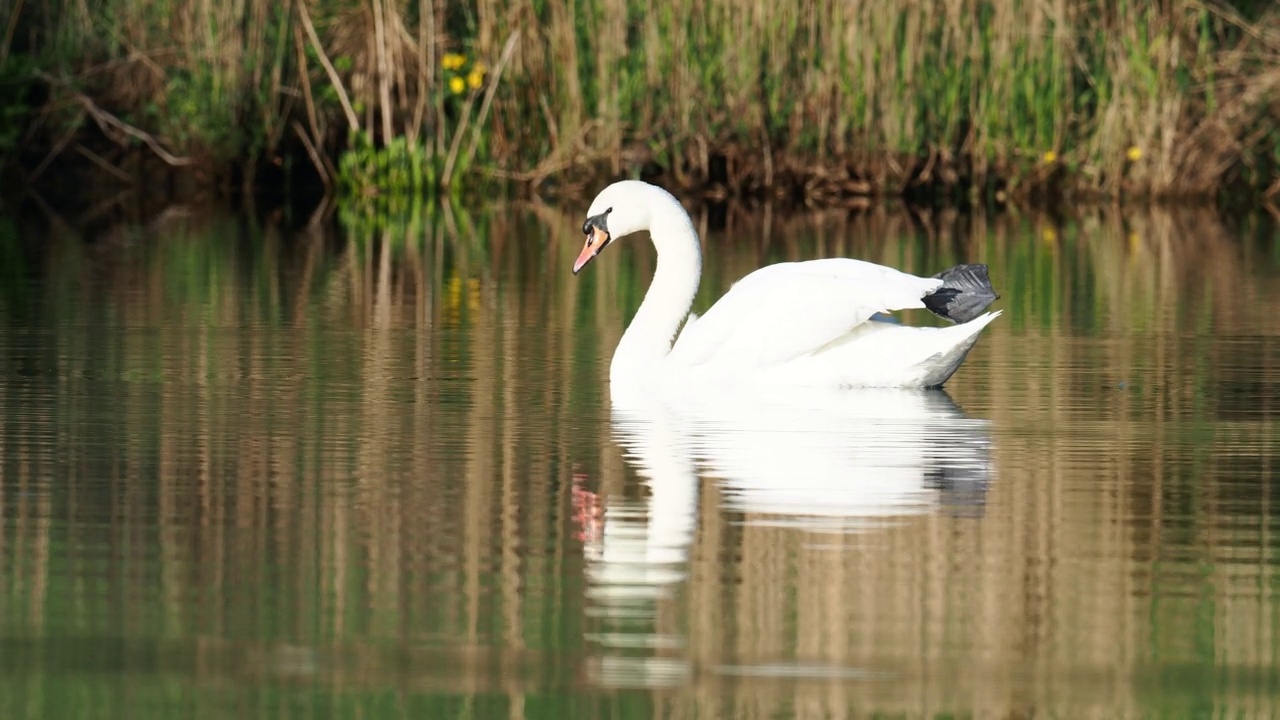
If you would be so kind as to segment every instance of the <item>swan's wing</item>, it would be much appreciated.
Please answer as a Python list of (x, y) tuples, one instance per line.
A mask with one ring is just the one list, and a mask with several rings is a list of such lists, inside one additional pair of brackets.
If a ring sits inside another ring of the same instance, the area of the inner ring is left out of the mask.
[(686, 326), (673, 347), (670, 360), (691, 366), (711, 362), (737, 367), (758, 367), (783, 362), (815, 351), (836, 340), (877, 313), (924, 307), (922, 298), (942, 285), (941, 279), (922, 278), (876, 264), (850, 259), (838, 258), (767, 266), (748, 275), (736, 284), (693, 325)]

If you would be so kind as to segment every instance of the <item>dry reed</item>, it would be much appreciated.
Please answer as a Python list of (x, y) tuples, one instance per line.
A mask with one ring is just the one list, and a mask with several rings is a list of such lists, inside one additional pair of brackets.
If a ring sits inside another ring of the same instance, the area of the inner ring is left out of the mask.
[[(292, 154), (326, 178), (357, 132), (375, 149), (402, 137), (433, 185), (443, 173), (514, 179), (536, 185), (609, 175), (661, 174), (667, 183), (722, 194), (793, 194), (815, 200), (873, 193), (945, 192), (955, 196), (1069, 191), (1206, 195), (1238, 184), (1276, 193), (1280, 142), (1271, 128), (1280, 113), (1280, 10), (1266, 3), (1183, 0), (1102, 8), (1087, 0), (940, 3), (677, 0), (659, 9), (631, 0), (480, 0), (474, 6), (445, 0), (363, 0), (357, 3), (169, 0), (158, 5), (108, 0), (90, 12), (83, 3), (11, 4), (0, 11), (0, 76), (7, 58), (26, 57), (173, 149), (235, 165)], [(515, 42), (505, 77), (460, 78), (447, 67), (450, 56), (486, 70), (498, 66), (506, 42)], [(52, 116), (65, 96), (55, 91), (50, 104), (26, 118), (50, 138), (62, 136)], [(48, 139), (32, 164), (66, 148)]]

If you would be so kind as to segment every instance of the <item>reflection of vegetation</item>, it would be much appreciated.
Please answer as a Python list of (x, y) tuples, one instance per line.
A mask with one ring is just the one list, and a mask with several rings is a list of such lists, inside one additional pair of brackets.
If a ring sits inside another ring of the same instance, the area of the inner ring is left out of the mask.
[(13, 308), (21, 304), (27, 291), (25, 259), (16, 225), (12, 219), (0, 216), (0, 311), (6, 306)]
[(466, 263), (486, 263), (486, 257), (492, 250), (482, 238), (488, 238), (492, 222), (490, 214), (475, 215), (463, 204), (446, 199), (439, 202), (424, 201), (421, 197), (405, 196), (385, 196), (376, 202), (339, 205), (338, 215), (344, 234), (355, 252), (362, 254), (376, 250), (388, 253), (388, 258), (398, 266), (421, 262), (421, 255), (428, 251), (430, 245), (447, 237), (451, 240), (443, 250), (451, 259), (454, 252), (466, 257)]
[(2, 168), (7, 157), (19, 147), (22, 131), (26, 123), (26, 116), (30, 109), (28, 102), (29, 91), (28, 80), (33, 70), (29, 59), (24, 58), (7, 61), (0, 54), (0, 168)]
[(385, 234), (399, 244), (419, 241), (426, 236), (425, 224), (428, 220), (427, 214), (436, 209), (436, 205), (425, 203), (421, 196), (401, 195), (389, 195), (376, 198), (377, 202), (342, 203), (338, 204), (338, 216), (345, 233), (352, 238), (363, 238)]
[[(996, 421), (998, 477), (982, 522), (940, 517), (902, 524), (839, 548), (720, 515), (708, 486), (687, 590), (663, 605), (659, 623), (688, 631), (686, 654), (700, 670), (731, 661), (876, 668), (950, 648), (980, 648), (971, 667), (920, 669), (930, 688), (894, 685), (868, 697), (862, 685), (738, 682), (706, 670), (680, 691), (585, 694), (577, 678), (589, 653), (578, 544), (569, 535), (569, 477), (580, 467), (610, 491), (624, 491), (623, 460), (603, 446), (606, 360), (652, 274), (652, 250), (642, 240), (620, 243), (580, 278), (569, 275), (580, 218), (540, 206), (474, 215), (431, 203), (342, 218), (343, 239), (315, 229), (284, 239), (277, 228), (188, 214), (108, 233), (90, 247), (70, 238), (49, 241), (28, 291), (46, 309), (37, 331), (0, 320), (0, 638), (0, 716), (71, 715), (117, 701), (135, 717), (168, 717), (219, 705), (232, 685), (240, 704), (298, 717), (413, 715), (777, 717), (804, 703), (829, 716), (856, 706), (892, 713), (1007, 715), (1026, 709), (1012, 698), (961, 692), (1017, 667), (1042, 688), (1084, 677), (1154, 677), (1156, 701), (1117, 681), (1099, 701), (1113, 707), (1184, 706), (1210, 691), (1144, 669), (1262, 666), (1275, 636), (1270, 600), (1256, 593), (1275, 551), (1259, 538), (1274, 512), (1265, 496), (1242, 502), (1229, 463), (1274, 467), (1275, 422), (1240, 416), (1232, 392), (1266, 399), (1280, 372), (1275, 345), (1223, 343), (1267, 325), (1280, 310), (1280, 268), (1268, 225), (1245, 226), (1243, 244), (1203, 213), (1037, 218), (815, 213), (766, 221), (730, 211), (725, 228), (707, 233), (707, 279), (697, 302), (701, 310), (743, 274), (768, 261), (846, 254), (928, 273), (966, 259), (989, 262), (1007, 314), (986, 335), (951, 390), (966, 409)], [(1262, 554), (1258, 564), (1218, 562), (1227, 550)]]

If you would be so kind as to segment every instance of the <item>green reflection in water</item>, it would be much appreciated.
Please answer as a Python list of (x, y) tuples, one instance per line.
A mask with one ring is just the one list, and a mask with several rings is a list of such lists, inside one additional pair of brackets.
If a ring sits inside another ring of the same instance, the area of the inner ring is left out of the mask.
[[(643, 240), (617, 244), (578, 279), (567, 272), (580, 242), (575, 211), (513, 204), (478, 211), (422, 206), (400, 219), (347, 217), (299, 231), (214, 213), (170, 213), (144, 226), (117, 226), (91, 239), (31, 222), (0, 221), (0, 519), (0, 713), (5, 717), (210, 717), (234, 714), (291, 717), (760, 717), (847, 715), (1191, 716), (1272, 711), (1276, 687), (1275, 556), (1270, 483), (1278, 447), (1280, 263), (1273, 226), (1255, 217), (1233, 226), (1199, 211), (1069, 217), (910, 215), (888, 209), (766, 218), (733, 210), (711, 231), (711, 213), (693, 213), (707, 244), (707, 274), (694, 308), (702, 311), (735, 280), (765, 262), (847, 254), (928, 274), (961, 261), (987, 261), (1006, 310), (949, 388), (968, 415), (992, 420), (996, 480), (976, 517), (944, 512), (903, 519), (867, 536), (821, 538), (722, 509), (726, 491), (704, 477), (685, 583), (643, 617), (620, 623), (598, 615), (585, 530), (597, 501), (642, 501), (651, 491), (611, 440), (604, 368), (628, 317), (640, 303), (655, 261)], [(615, 658), (592, 639), (610, 631), (642, 645)], [(657, 636), (681, 639), (674, 647), (643, 648)], [(857, 679), (852, 670), (887, 673), (888, 680)]]

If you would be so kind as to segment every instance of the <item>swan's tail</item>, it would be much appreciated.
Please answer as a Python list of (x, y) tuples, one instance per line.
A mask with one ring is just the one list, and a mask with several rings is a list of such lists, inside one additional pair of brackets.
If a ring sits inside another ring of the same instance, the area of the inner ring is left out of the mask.
[(965, 323), (952, 327), (933, 329), (939, 337), (946, 337), (951, 346), (929, 358), (918, 366), (922, 371), (920, 385), (927, 388), (940, 387), (957, 371), (969, 352), (975, 344), (982, 330), (1002, 314), (1004, 310), (997, 310), (977, 317)]
[(952, 267), (934, 276), (943, 281), (942, 287), (923, 298), (924, 305), (932, 312), (954, 323), (963, 324), (977, 317), (992, 303), (999, 297), (992, 286), (988, 276), (988, 267), (984, 264), (967, 264)]

